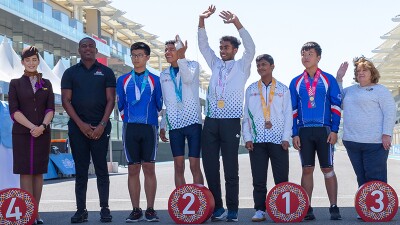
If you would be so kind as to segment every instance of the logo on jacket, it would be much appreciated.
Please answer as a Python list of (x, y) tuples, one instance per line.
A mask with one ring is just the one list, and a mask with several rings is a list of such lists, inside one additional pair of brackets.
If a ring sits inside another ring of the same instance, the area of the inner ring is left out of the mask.
[(93, 74), (96, 76), (104, 76), (104, 75), (100, 69), (99, 69)]

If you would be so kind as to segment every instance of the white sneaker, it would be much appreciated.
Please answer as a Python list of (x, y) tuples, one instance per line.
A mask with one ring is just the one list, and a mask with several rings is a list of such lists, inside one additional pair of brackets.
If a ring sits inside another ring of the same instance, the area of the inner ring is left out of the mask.
[(257, 210), (252, 218), (252, 222), (258, 222), (265, 221), (266, 219), (266, 215), (265, 211)]

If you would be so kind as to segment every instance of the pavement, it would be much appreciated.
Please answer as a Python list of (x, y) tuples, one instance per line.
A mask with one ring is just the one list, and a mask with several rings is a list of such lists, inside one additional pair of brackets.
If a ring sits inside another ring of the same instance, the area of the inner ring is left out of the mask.
[[(338, 205), (340, 208), (343, 220), (337, 221), (333, 221), (329, 220), (329, 203), (326, 192), (322, 173), (317, 165), (314, 174), (314, 190), (312, 198), (312, 204), (316, 218), (314, 221), (305, 221), (301, 224), (311, 224), (315, 225), (320, 224), (326, 225), (333, 224), (381, 224), (379, 223), (367, 223), (356, 219), (357, 214), (354, 205), (354, 197), (357, 190), (356, 178), (346, 152), (340, 150), (335, 152), (335, 170), (337, 175), (339, 187), (338, 190)], [(42, 197), (39, 210), (41, 216), (44, 220), (45, 224), (52, 224), (57, 225), (70, 224), (70, 218), (74, 213), (76, 209), (74, 190), (74, 178), (64, 178), (53, 180), (45, 181)], [(113, 218), (112, 224), (126, 224), (125, 219), (129, 214), (132, 208), (128, 191), (127, 182), (127, 168), (120, 167), (118, 173), (111, 174), (110, 179), (110, 199), (109, 203)], [(162, 162), (156, 164), (156, 171), (158, 182), (158, 186), (155, 204), (155, 208), (160, 218), (160, 224), (175, 224), (168, 214), (168, 208), (167, 203), (170, 193), (175, 189), (174, 182), (173, 162)], [(249, 158), (248, 154), (239, 154), (239, 161), (240, 190), (239, 197), (240, 204), (237, 224), (246, 224), (251, 223), (251, 218), (254, 214), (252, 194), (252, 179)], [(87, 204), (87, 208), (89, 212), (89, 221), (83, 225), (102, 224), (99, 220), (99, 201), (95, 176), (91, 176), (88, 183)], [(389, 184), (400, 194), (400, 169), (399, 171), (400, 160), (388, 159), (388, 176)], [(301, 167), (298, 153), (294, 150), (290, 150), (290, 176), (289, 181), (299, 184), (301, 176)], [(267, 186), (270, 190), (274, 185), (271, 170), (269, 168)], [(146, 208), (146, 201), (142, 182), (141, 208)], [(392, 221), (383, 224), (400, 224), (399, 212)], [(189, 172), (189, 165), (187, 161), (186, 168), (186, 172), (187, 184), (192, 182)], [(274, 222), (269, 218), (262, 223), (272, 223)], [(228, 222), (217, 222), (217, 224), (225, 224)], [(210, 220), (205, 223), (211, 224)], [(138, 222), (141, 223), (150, 223), (148, 222)], [(143, 182), (143, 175), (141, 179)]]

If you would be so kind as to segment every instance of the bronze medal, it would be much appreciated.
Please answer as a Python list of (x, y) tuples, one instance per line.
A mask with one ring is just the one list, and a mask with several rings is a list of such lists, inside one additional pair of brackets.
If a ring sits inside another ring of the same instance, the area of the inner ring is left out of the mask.
[(218, 100), (217, 103), (218, 108), (222, 109), (223, 107), (224, 109), (224, 103), (225, 105), (224, 100)]
[(267, 121), (266, 123), (265, 121), (265, 128), (267, 129), (271, 129), (272, 128), (272, 124), (271, 121)]

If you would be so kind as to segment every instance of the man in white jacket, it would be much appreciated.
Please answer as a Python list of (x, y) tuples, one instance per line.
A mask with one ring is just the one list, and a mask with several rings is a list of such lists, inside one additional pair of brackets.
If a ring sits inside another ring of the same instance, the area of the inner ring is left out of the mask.
[(272, 168), (275, 184), (277, 184), (288, 181), (289, 167), (289, 156), (288, 151), (293, 121), (292, 117), (291, 98), (289, 88), (274, 78), (272, 73), (275, 66), (273, 58), (269, 54), (264, 54), (256, 57), (257, 70), (262, 79), (251, 84), (246, 90), (245, 99), (244, 118), (242, 122), (242, 132), (246, 147), (249, 151), (253, 181), (253, 194), (255, 214), (252, 218), (253, 223), (266, 220), (265, 214), (266, 206), (265, 204), (267, 191), (266, 185), (268, 165), (268, 161), (271, 160)]
[[(255, 45), (249, 33), (243, 26), (236, 15), (228, 11), (221, 11), (220, 16), (226, 24), (233, 23), (237, 29), (244, 45), (244, 51), (243, 56), (239, 59), (235, 61), (235, 56), (239, 48), (240, 42), (236, 37), (228, 36), (223, 36), (220, 40), (220, 59), (209, 46), (208, 39), (205, 28), (205, 19), (211, 16), (216, 10), (215, 6), (211, 6), (199, 16), (198, 42), (200, 51), (205, 59), (212, 72), (208, 89), (205, 110), (205, 120), (202, 135), (202, 154), (203, 166), (208, 186), (214, 197), (215, 203), (215, 209), (211, 219), (215, 221), (223, 220), (236, 222), (238, 219), (238, 207), (239, 203), (238, 196), (239, 192), (238, 159), (238, 152), (241, 126), (240, 122), (243, 112), (244, 86), (250, 74), (251, 62), (253, 61), (255, 53)], [(220, 152), (221, 152), (224, 168), (226, 195), (226, 205), (228, 209), (228, 213), (226, 214), (222, 201), (220, 174)]]
[(193, 176), (193, 183), (200, 184), (204, 184), (203, 176), (200, 167), (201, 136), (202, 126), (201, 110), (199, 96), (199, 64), (195, 61), (189, 61), (185, 58), (185, 54), (187, 47), (187, 41), (184, 45), (177, 35), (176, 40), (167, 41), (165, 45), (165, 55), (167, 62), (172, 64), (160, 74), (160, 79), (164, 103), (167, 109), (163, 111), (163, 116), (160, 127), (160, 137), (163, 142), (167, 142), (166, 134), (166, 130), (169, 130), (169, 135), (171, 150), (174, 158), (175, 180), (175, 186), (178, 187), (186, 183), (184, 176), (185, 164), (185, 139), (187, 139), (189, 152), (188, 153), (190, 165), (190, 169)]

